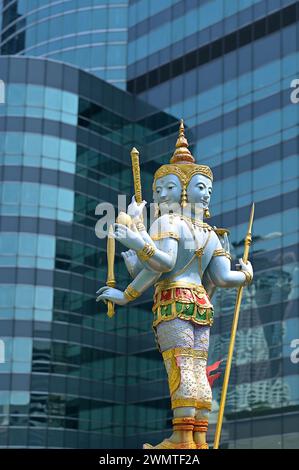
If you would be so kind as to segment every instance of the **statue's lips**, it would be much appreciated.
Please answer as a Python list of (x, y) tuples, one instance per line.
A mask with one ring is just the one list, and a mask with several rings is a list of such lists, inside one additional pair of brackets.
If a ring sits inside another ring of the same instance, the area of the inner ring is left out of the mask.
[[(179, 204), (177, 202), (168, 200), (164, 200), (158, 203), (160, 205), (166, 204), (165, 205)], [(201, 200), (194, 204), (196, 204), (201, 205), (205, 207), (208, 207), (208, 202), (203, 200)]]
[(199, 201), (192, 204), (195, 204), (195, 208), (196, 206), (200, 208), (200, 207), (204, 206), (202, 207), (208, 207), (208, 202), (203, 200), (199, 200)]

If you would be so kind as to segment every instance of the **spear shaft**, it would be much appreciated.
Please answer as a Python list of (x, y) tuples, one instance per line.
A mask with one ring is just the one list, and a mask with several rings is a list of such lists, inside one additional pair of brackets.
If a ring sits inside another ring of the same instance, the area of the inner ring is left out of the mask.
[[(223, 421), (224, 412), (231, 367), (236, 335), (238, 323), (243, 291), (243, 285), (238, 290), (233, 320), (231, 332), (231, 337), (229, 347), (227, 362), (225, 372), (223, 385), (219, 409), (218, 419), (216, 429), (214, 443), (214, 449), (218, 449), (219, 445)], [(251, 244), (252, 238), (252, 227), (254, 215), (254, 204), (253, 202), (251, 210), (247, 234), (245, 238), (244, 247), (243, 259), (244, 263), (247, 263), (249, 254), (249, 249)]]

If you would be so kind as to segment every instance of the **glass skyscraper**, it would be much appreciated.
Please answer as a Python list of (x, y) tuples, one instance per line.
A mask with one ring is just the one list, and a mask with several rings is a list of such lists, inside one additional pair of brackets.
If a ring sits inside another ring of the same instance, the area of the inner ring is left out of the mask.
[[(131, 0), (129, 10), (128, 91), (177, 118), (183, 117), (188, 128), (187, 135), (197, 162), (210, 165), (214, 173), (214, 187), (211, 204), (212, 225), (229, 228), (232, 254), (236, 261), (242, 255), (251, 203), (255, 201), (254, 241), (250, 255), (255, 271), (254, 283), (244, 293), (224, 422), (222, 445), (231, 448), (280, 448), (299, 447), (299, 392), (298, 365), (292, 355), (299, 334), (298, 295), (298, 105), (291, 101), (292, 81), (299, 77), (298, 44), (299, 3), (289, 0), (249, 0), (239, 1), (213, 0), (195, 0), (151, 2), (146, 0)], [(142, 423), (148, 423), (147, 431), (161, 427), (168, 405), (160, 387), (156, 386), (160, 360), (153, 349), (146, 343), (136, 350), (135, 358), (143, 362), (148, 371), (138, 378), (138, 400), (131, 408), (139, 411)], [(208, 362), (222, 359), (223, 372), (227, 355), (236, 291), (219, 289), (213, 299), (216, 313)], [(147, 156), (146, 166), (150, 168), (169, 160), (169, 151), (157, 141)], [(221, 378), (214, 385), (212, 422), (216, 422), (222, 382)], [(211, 442), (215, 428), (212, 424), (210, 431)], [(150, 437), (160, 439), (161, 435), (153, 433)], [(153, 385), (149, 392), (146, 380)]]
[[(106, 307), (95, 303), (96, 290), (107, 282), (106, 241), (96, 238), (95, 227), (100, 216), (95, 215), (95, 207), (105, 200), (117, 207), (119, 194), (131, 195), (132, 188), (130, 149), (136, 144), (142, 155), (146, 152), (144, 142), (149, 139), (158, 121), (162, 127), (170, 124), (170, 118), (159, 111), (92, 75), (70, 66), (46, 60), (15, 57), (0, 57), (1, 78), (6, 85), (5, 102), (0, 105), (0, 174), (1, 181), (0, 204), (0, 337), (1, 341), (0, 388), (0, 447), (45, 447), (116, 448), (125, 446), (127, 412), (127, 356), (130, 352), (127, 322), (130, 309), (122, 309), (111, 321), (106, 315)], [(117, 285), (123, 289), (128, 283), (128, 277), (124, 271), (118, 251), (115, 263)]]
[[(242, 254), (251, 204), (254, 200), (256, 209), (250, 258), (256, 271), (253, 284), (244, 291), (221, 442), (225, 448), (299, 448), (299, 393), (298, 364), (294, 352), (294, 340), (299, 339), (298, 298), (298, 104), (291, 102), (291, 82), (299, 77), (298, 44), (298, 4), (293, 0), (166, 0), (94, 1), (0, 0), (0, 79), (5, 87), (4, 103), (0, 103), (0, 388), (0, 447), (141, 448), (143, 442), (158, 442), (171, 433), (171, 409), (165, 369), (152, 333), (152, 291), (125, 307), (117, 307), (114, 319), (107, 319), (105, 304), (95, 304), (95, 291), (107, 282), (106, 241), (95, 237), (96, 205), (106, 200), (117, 207), (119, 194), (133, 195), (129, 150), (135, 145), (140, 151), (143, 198), (150, 202), (153, 173), (163, 163), (168, 163), (176, 142), (179, 118), (183, 118), (190, 147), (198, 162), (210, 165), (215, 176), (209, 224), (229, 228), (233, 265)], [(222, 376), (213, 385), (213, 408), (208, 440), (213, 441), (236, 294), (236, 289), (218, 289), (213, 299), (215, 315), (208, 363), (222, 359)], [(115, 267), (117, 286), (123, 288), (130, 282), (117, 246)]]
[(0, 50), (2, 55), (12, 54), (45, 57), (74, 65), (92, 73), (121, 88), (125, 89), (126, 85), (127, 31), (128, 0), (12, 0), (3, 0), (0, 4)]

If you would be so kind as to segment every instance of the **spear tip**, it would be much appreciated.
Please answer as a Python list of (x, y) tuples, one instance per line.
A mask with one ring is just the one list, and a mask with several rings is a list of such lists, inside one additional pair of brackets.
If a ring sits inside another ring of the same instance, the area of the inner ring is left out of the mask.
[(248, 229), (248, 233), (251, 233), (252, 232), (252, 228), (254, 216), (255, 208), (255, 204), (253, 201), (251, 208), (250, 216), (249, 221)]

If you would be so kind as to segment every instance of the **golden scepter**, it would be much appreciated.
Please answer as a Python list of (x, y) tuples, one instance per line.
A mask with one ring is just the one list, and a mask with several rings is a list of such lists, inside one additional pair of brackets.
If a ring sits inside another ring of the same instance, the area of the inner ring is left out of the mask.
[[(112, 235), (113, 235), (113, 227), (111, 224), (108, 231), (107, 244), (107, 256), (108, 266), (107, 283), (106, 281), (107, 286), (111, 287), (115, 287), (116, 283), (114, 272), (115, 249), (115, 240)], [(111, 301), (107, 300), (107, 304), (108, 308), (107, 313), (108, 317), (111, 318), (114, 316), (115, 312), (114, 307), (114, 303)]]
[[(114, 272), (115, 248), (115, 240), (112, 235), (113, 233), (113, 229), (112, 224), (109, 228), (107, 240), (107, 253), (108, 269), (107, 280), (106, 284), (110, 287), (115, 287), (116, 283)], [(134, 146), (131, 152), (131, 157), (133, 174), (135, 197), (137, 204), (140, 204), (142, 201), (141, 180), (140, 176), (139, 153), (137, 149)], [(116, 222), (130, 227), (132, 223), (132, 220), (130, 216), (124, 212), (120, 212), (116, 220)], [(107, 314), (109, 318), (113, 317), (115, 313), (114, 307), (114, 303), (110, 301), (107, 301), (108, 309)]]
[[(139, 153), (139, 151), (134, 147), (133, 147), (130, 154), (131, 155), (132, 169), (133, 173), (134, 189), (135, 200), (138, 204), (142, 203), (141, 177), (140, 176)], [(131, 227), (132, 223), (132, 220), (130, 216), (124, 212), (120, 212), (117, 218), (117, 223), (119, 223), (128, 226), (126, 227)], [(142, 220), (142, 215), (141, 218)]]
[[(218, 418), (215, 435), (214, 444), (214, 449), (218, 449), (220, 439), (223, 420), (226, 398), (232, 362), (233, 353), (237, 329), (240, 309), (242, 299), (243, 289), (242, 285), (238, 290), (231, 332), (231, 337), (229, 347), (227, 362), (225, 372), (223, 385), (220, 402)], [(243, 260), (246, 264), (248, 260), (249, 250), (252, 239), (252, 227), (254, 215), (254, 204), (253, 202), (251, 210), (247, 234), (245, 238), (244, 247)]]
[(142, 197), (141, 182), (140, 171), (139, 156), (139, 152), (134, 146), (130, 153), (131, 157), (132, 167), (134, 184), (135, 200), (138, 205), (142, 203)]

